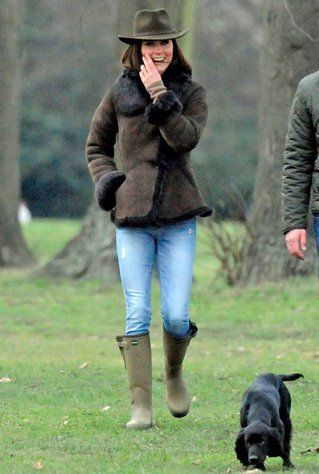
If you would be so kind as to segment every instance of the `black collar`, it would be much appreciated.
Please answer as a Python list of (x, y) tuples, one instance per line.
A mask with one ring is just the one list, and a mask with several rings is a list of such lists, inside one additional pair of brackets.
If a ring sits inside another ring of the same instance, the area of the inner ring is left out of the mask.
[[(126, 68), (113, 86), (113, 94), (115, 106), (117, 112), (126, 116), (135, 116), (144, 113), (146, 107), (151, 101), (150, 97), (139, 77), (139, 73)], [(191, 85), (192, 83), (191, 75), (181, 71), (178, 67), (170, 65), (164, 73), (162, 79), (166, 87), (174, 92), (181, 101), (183, 97)]]

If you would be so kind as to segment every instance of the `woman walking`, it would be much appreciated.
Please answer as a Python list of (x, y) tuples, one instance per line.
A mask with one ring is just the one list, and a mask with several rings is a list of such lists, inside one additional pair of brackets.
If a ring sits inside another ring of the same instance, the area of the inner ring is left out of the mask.
[[(134, 18), (134, 33), (129, 36), (119, 36), (120, 40), (129, 45), (122, 58), (124, 72), (105, 94), (93, 117), (86, 148), (89, 170), (95, 183), (95, 195), (100, 208), (111, 212), (111, 218), (116, 226), (116, 238), (119, 267), (126, 303), (126, 334), (116, 337), (127, 369), (132, 401), (132, 417), (125, 427), (141, 429), (152, 427), (151, 352), (149, 329), (151, 318), (151, 281), (154, 262), (157, 256), (162, 301), (163, 343), (165, 358), (164, 379), (166, 387), (166, 400), (171, 414), (177, 418), (187, 415), (190, 405), (189, 394), (182, 376), (182, 363), (191, 338), (196, 335), (197, 327), (190, 321), (189, 310), (196, 236), (196, 216), (208, 216), (213, 212), (204, 202), (198, 189), (190, 163), (190, 151), (196, 147), (206, 122), (207, 110), (204, 88), (191, 80), (191, 69), (176, 42), (176, 38), (183, 36), (187, 30), (177, 32), (172, 27), (166, 9), (137, 11)], [(122, 172), (118, 170), (114, 161), (114, 145), (117, 137)]]

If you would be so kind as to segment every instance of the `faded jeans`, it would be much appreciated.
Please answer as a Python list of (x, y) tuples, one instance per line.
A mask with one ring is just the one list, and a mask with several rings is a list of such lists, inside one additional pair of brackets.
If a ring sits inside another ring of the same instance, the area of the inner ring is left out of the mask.
[(116, 238), (118, 259), (121, 278), (126, 304), (126, 335), (134, 335), (143, 334), (149, 331), (151, 319), (151, 286), (154, 263), (156, 257), (161, 291), (161, 312), (165, 330), (174, 337), (181, 338), (188, 334), (190, 327), (189, 309), (196, 238), (196, 217), (179, 222), (159, 227), (150, 226), (144, 227), (130, 227), (116, 228)]

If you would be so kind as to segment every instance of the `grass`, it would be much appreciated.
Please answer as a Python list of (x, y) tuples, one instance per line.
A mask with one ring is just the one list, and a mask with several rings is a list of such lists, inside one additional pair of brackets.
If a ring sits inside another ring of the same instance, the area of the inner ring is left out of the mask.
[[(163, 362), (161, 340), (160, 293), (156, 279), (153, 286), (153, 320), (152, 324), (154, 429), (139, 432), (128, 431), (123, 428), (130, 415), (130, 404), (125, 373), (120, 355), (115, 343), (115, 336), (123, 332), (125, 308), (120, 282), (108, 288), (100, 281), (56, 281), (31, 277), (26, 271), (1, 271), (0, 278), (0, 378), (9, 378), (11, 382), (0, 382), (0, 473), (27, 473), (39, 470), (50, 473), (163, 473), (221, 473), (242, 471), (233, 451), (234, 443), (239, 427), (239, 408), (242, 395), (257, 373), (272, 371), (276, 373), (304, 372), (305, 380), (287, 383), (293, 399), (292, 418), (294, 428), (292, 458), (298, 472), (318, 472), (319, 454), (314, 451), (301, 454), (306, 449), (319, 447), (319, 426), (318, 397), (319, 390), (318, 307), (318, 281), (314, 278), (297, 278), (286, 282), (242, 290), (228, 288), (213, 276), (218, 265), (210, 255), (205, 229), (200, 226), (199, 231), (190, 315), (200, 328), (198, 336), (192, 341), (185, 363), (185, 376), (194, 399), (190, 415), (183, 419), (175, 419), (169, 415), (164, 402), (164, 388), (161, 375)], [(43, 264), (79, 229), (79, 222), (39, 220), (26, 227), (25, 232), (30, 245)], [(268, 472), (281, 472), (281, 459), (267, 459)]]

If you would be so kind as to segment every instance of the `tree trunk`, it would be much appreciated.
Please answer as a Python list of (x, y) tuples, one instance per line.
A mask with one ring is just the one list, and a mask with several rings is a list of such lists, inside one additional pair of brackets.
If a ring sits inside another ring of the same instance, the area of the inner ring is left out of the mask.
[(180, 23), (179, 25), (180, 29), (187, 28), (189, 31), (185, 36), (178, 40), (184, 55), (189, 62), (193, 65), (194, 47), (197, 43), (196, 41), (194, 45), (194, 39), (196, 36), (197, 31), (196, 26), (196, 18), (197, 0), (182, 0), (180, 8)]
[(20, 194), (19, 151), (19, 98), (20, 82), (19, 71), (20, 67), (19, 50), (19, 32), (21, 28), (19, 21), (19, 0), (2, 0), (0, 4), (0, 62), (1, 66), (0, 83), (0, 140), (1, 144), (0, 157), (0, 267), (9, 266), (22, 266), (36, 262), (25, 242), (17, 217)]
[(116, 252), (114, 225), (109, 221), (109, 215), (98, 209), (94, 203), (88, 213), (77, 236), (70, 241), (54, 259), (45, 266), (38, 274), (48, 274), (53, 277), (76, 278), (81, 278), (85, 279), (94, 278), (98, 278), (102, 279), (109, 284), (113, 283), (119, 279), (119, 275)]
[(281, 223), (281, 180), (283, 155), (289, 115), (293, 98), (298, 82), (306, 75), (315, 71), (318, 65), (319, 45), (318, 25), (319, 5), (316, 0), (303, 0), (301, 9), (299, 0), (282, 1), (274, 0), (266, 0), (264, 6), (264, 40), (261, 61), (261, 84), (260, 139), (259, 162), (251, 215), (249, 221), (250, 227), (253, 231), (253, 235), (245, 250), (242, 275), (242, 283), (255, 283), (267, 280), (273, 281), (292, 275), (313, 272), (316, 260), (309, 244), (307, 257), (303, 263), (291, 257), (286, 250)]

